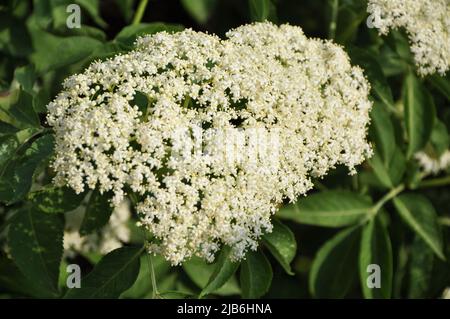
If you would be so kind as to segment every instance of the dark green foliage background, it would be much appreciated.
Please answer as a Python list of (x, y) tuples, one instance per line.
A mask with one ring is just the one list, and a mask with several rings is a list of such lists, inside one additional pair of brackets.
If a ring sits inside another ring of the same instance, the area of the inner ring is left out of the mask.
[[(422, 78), (417, 76), (405, 33), (401, 29), (382, 38), (366, 25), (366, 2), (361, 0), (127, 0), (7, 0), (0, 5), (0, 297), (5, 298), (197, 298), (234, 297), (257, 298), (440, 298), (444, 289), (450, 286), (450, 174), (449, 170), (437, 176), (425, 176), (419, 170), (413, 154), (422, 149), (436, 158), (449, 148), (450, 108), (450, 78), (435, 75)], [(53, 136), (45, 121), (45, 107), (60, 90), (63, 79), (82, 70), (94, 60), (107, 58), (131, 49), (136, 36), (165, 30), (175, 32), (187, 27), (223, 36), (228, 29), (250, 22), (264, 20), (301, 26), (307, 36), (333, 39), (345, 47), (353, 62), (363, 67), (372, 87), (371, 98), (374, 102), (369, 138), (374, 147), (375, 155), (358, 168), (358, 174), (350, 177), (346, 169), (339, 167), (323, 180), (315, 181), (315, 190), (296, 204), (284, 204), (275, 216), (273, 233), (265, 235), (257, 252), (252, 252), (239, 264), (230, 262), (226, 246), (211, 265), (194, 258), (180, 267), (171, 267), (159, 256), (150, 257), (143, 253), (143, 235), (131, 225), (133, 232), (131, 243), (104, 256), (98, 254), (80, 255), (63, 259), (64, 214), (78, 207), (85, 196), (90, 196), (80, 234), (86, 235), (97, 231), (106, 224), (111, 213), (107, 194), (74, 194), (70, 189), (52, 187), (51, 181), (54, 174), (49, 166), (53, 152)], [(82, 271), (82, 289), (66, 289), (67, 263), (79, 263)], [(77, 29), (66, 28), (66, 6), (71, 3), (79, 4), (82, 11), (82, 27)], [(381, 288), (369, 289), (366, 284), (369, 263), (381, 266)]]

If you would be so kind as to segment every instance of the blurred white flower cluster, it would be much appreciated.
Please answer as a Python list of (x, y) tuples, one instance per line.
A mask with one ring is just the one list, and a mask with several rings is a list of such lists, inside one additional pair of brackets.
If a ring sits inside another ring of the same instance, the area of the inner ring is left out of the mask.
[(422, 151), (415, 154), (415, 157), (422, 171), (427, 175), (436, 175), (450, 168), (450, 150), (445, 150), (441, 155), (437, 157), (433, 157)]
[(78, 192), (87, 188), (113, 192), (112, 205), (119, 205), (130, 191), (141, 200), (136, 206), (141, 226), (147, 228), (155, 238), (148, 247), (150, 252), (160, 253), (175, 266), (193, 255), (212, 261), (216, 252), (224, 245), (231, 246), (233, 259), (242, 259), (247, 249), (256, 249), (260, 236), (272, 229), (270, 217), (285, 198), (293, 201), (312, 187), (311, 177), (324, 176), (328, 170), (339, 164), (349, 166), (350, 172), (372, 152), (366, 138), (371, 103), (368, 98), (370, 88), (360, 68), (352, 67), (344, 50), (331, 42), (306, 38), (299, 27), (285, 25), (278, 27), (269, 23), (259, 23), (241, 27), (229, 32), (225, 41), (211, 35), (187, 30), (172, 35), (164, 32), (138, 39), (135, 50), (104, 62), (95, 62), (82, 74), (74, 75), (65, 81), (64, 89), (48, 107), (48, 122), (56, 132), (55, 183), (68, 185)]
[(106, 254), (115, 249), (123, 246), (124, 243), (128, 243), (130, 239), (130, 235), (129, 223), (131, 215), (130, 209), (128, 201), (124, 200), (119, 206), (114, 209), (107, 224), (100, 230), (86, 236), (81, 236), (79, 230), (84, 216), (85, 208), (81, 206), (80, 208), (66, 214), (66, 222), (64, 236), (64, 250), (66, 255), (70, 257), (77, 253), (86, 254), (97, 252), (96, 253)]
[(447, 287), (444, 291), (442, 295), (442, 299), (450, 299), (450, 287)]
[(418, 68), (418, 73), (423, 76), (437, 72), (442, 75), (450, 69), (450, 0), (369, 0), (368, 7), (368, 11), (374, 18), (374, 26), (379, 29), (380, 34), (387, 34), (390, 29), (404, 28), (408, 35), (411, 46), (411, 50), (414, 55), (415, 61)]

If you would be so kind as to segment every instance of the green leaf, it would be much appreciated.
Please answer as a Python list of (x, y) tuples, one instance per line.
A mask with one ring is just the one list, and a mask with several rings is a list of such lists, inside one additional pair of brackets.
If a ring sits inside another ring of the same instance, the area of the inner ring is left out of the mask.
[(67, 284), (67, 279), (68, 279), (70, 274), (67, 270), (67, 268), (69, 264), (68, 258), (62, 258), (59, 268), (58, 286), (60, 290), (64, 290), (66, 288)]
[(49, 158), (53, 151), (54, 139), (52, 135), (45, 135), (35, 140), (27, 150), (23, 154), (13, 161), (9, 162), (1, 173), (0, 178), (0, 201), (8, 203), (12, 203), (21, 199), (27, 194), (31, 187), (33, 176), (37, 167), (43, 161)]
[[(371, 85), (372, 91), (375, 97), (376, 97), (382, 102), (386, 105), (392, 108), (394, 107), (394, 103), (391, 89), (384, 75), (381, 67), (376, 59), (367, 51), (354, 47), (350, 48), (350, 55), (353, 63), (360, 65), (364, 70), (364, 72), (368, 78)], [(372, 110), (372, 117), (375, 108), (378, 108), (375, 115), (383, 116), (383, 119), (386, 119), (386, 115), (379, 113), (383, 112), (379, 110), (382, 106), (377, 107), (375, 106)]]
[(449, 149), (450, 143), (450, 136), (449, 136), (447, 128), (443, 122), (437, 119), (434, 126), (431, 134), (430, 141), (434, 148), (438, 156), (441, 156), (445, 151)]
[(434, 75), (429, 78), (429, 79), (432, 85), (437, 89), (450, 101), (450, 76), (444, 77), (438, 75)]
[(402, 60), (406, 61), (409, 65), (413, 65), (413, 56), (410, 49), (410, 46), (407, 35), (403, 31), (397, 30), (391, 30), (386, 38), (385, 37), (386, 41), (390, 46)]
[(40, 88), (40, 90), (36, 93), (35, 93), (33, 101), (33, 107), (36, 113), (46, 113), (47, 111), (47, 105), (51, 98), (50, 99), (50, 94), (47, 88)]
[(404, 182), (407, 187), (408, 188), (412, 190), (417, 189), (422, 179), (422, 172), (418, 162), (414, 160), (408, 162), (407, 165), (405, 177), (405, 181)]
[(425, 146), (429, 139), (434, 125), (436, 114), (434, 103), (432, 97), (412, 72), (410, 72), (406, 77), (403, 95), (404, 107), (405, 124), (407, 135), (409, 140), (407, 154), (407, 158), (409, 158), (416, 152), (420, 150)]
[(132, 286), (138, 276), (140, 265), (140, 257), (143, 251), (143, 247), (124, 247), (114, 250), (103, 257), (100, 261), (88, 275), (81, 280), (81, 288), (75, 288), (68, 290), (64, 298), (98, 298), (107, 299), (118, 298), (120, 294)]
[(53, 9), (54, 3), (51, 3), (51, 0), (33, 0), (33, 17), (36, 21), (36, 23), (39, 27), (46, 28), (50, 26), (53, 16)]
[[(99, 0), (38, 0), (33, 3), (34, 10), (31, 18), (35, 25), (44, 30), (51, 29), (52, 32), (59, 31), (59, 33), (70, 33), (79, 28), (69, 29), (66, 24), (69, 17), (74, 11), (68, 12), (67, 9), (70, 4), (78, 4), (83, 10), (81, 13), (81, 21), (88, 21), (85, 17), (89, 16), (93, 22), (103, 28), (107, 27), (106, 22), (101, 18), (100, 11)], [(85, 27), (83, 25), (80, 29)]]
[(361, 1), (343, 1), (339, 2), (339, 8), (337, 22), (336, 35), (335, 40), (337, 43), (344, 44), (355, 38), (360, 25), (364, 20), (367, 16), (365, 4)]
[(373, 169), (376, 176), (383, 186), (387, 188), (391, 188), (399, 184), (403, 177), (406, 167), (406, 160), (401, 150), (396, 144), (394, 127), (389, 114), (386, 109), (386, 106), (381, 103), (375, 102), (371, 112), (371, 116), (372, 124), (370, 128), (370, 135), (375, 143), (375, 155), (368, 161)]
[(113, 209), (109, 202), (108, 197), (103, 194), (103, 195), (96, 189), (92, 194), (87, 205), (84, 217), (79, 231), (82, 236), (89, 234), (107, 224), (112, 213)]
[[(239, 288), (235, 276), (230, 276), (228, 281), (219, 288), (213, 291), (214, 286), (218, 285), (223, 278), (225, 276), (232, 270), (233, 264), (224, 264), (223, 274), (217, 268), (217, 264), (224, 262), (225, 255), (222, 255), (216, 264), (208, 264), (201, 259), (196, 257), (192, 258), (183, 264), (183, 269), (189, 277), (202, 291), (202, 296), (204, 295), (203, 290), (206, 289), (212, 294), (224, 296), (231, 295), (235, 295), (241, 292)], [(219, 276), (217, 279), (213, 279), (213, 283), (209, 281), (214, 277)], [(222, 254), (226, 254), (226, 250), (225, 252)]]
[(40, 125), (39, 119), (37, 115), (34, 110), (33, 103), (33, 96), (25, 91), (20, 91), (18, 99), (15, 103), (12, 104), (8, 111), (17, 124), (16, 126), (20, 128), (35, 127), (39, 127)]
[(107, 28), (107, 23), (103, 20), (100, 14), (100, 5), (99, 0), (76, 0), (75, 2), (79, 4), (84, 10), (86, 10), (93, 20), (97, 25), (103, 28)]
[[(75, 28), (69, 29), (68, 30), (66, 26), (64, 26), (65, 30), (64, 34), (67, 36), (83, 36), (92, 38), (102, 42), (106, 42), (107, 36), (104, 31), (95, 27), (90, 26), (86, 25), (81, 25), (81, 27), (79, 28)], [(105, 43), (103, 44), (107, 45), (111, 43), (109, 42)]]
[(26, 27), (23, 21), (18, 18), (14, 16), (9, 12), (5, 11), (0, 11), (0, 52), (2, 52), (2, 58), (5, 54), (8, 55), (18, 57), (25, 57), (31, 53), (32, 49), (30, 36)]
[(66, 22), (68, 17), (69, 17), (70, 13), (66, 11), (68, 5), (74, 2), (70, 0), (33, 0), (33, 13), (30, 18), (39, 28), (43, 29), (62, 29), (64, 26), (67, 30)]
[(17, 81), (22, 87), (24, 91), (30, 94), (34, 93), (33, 92), (33, 88), (36, 77), (33, 66), (29, 65), (21, 67), (20, 67), (15, 70), (15, 72), (14, 77)]
[(13, 104), (18, 100), (18, 95), (19, 97), (20, 90), (14, 90), (12, 91), (6, 91), (4, 94), (0, 95), (0, 121), (11, 126), (16, 127), (17, 125), (16, 121), (12, 118), (9, 112), (10, 109)]
[(63, 251), (63, 232), (64, 234), (63, 222), (59, 216), (43, 214), (31, 208), (22, 208), (12, 220), (8, 234), (8, 241), (12, 256), (14, 261), (23, 274), (54, 297), (58, 295), (58, 279), (59, 267)]
[(186, 11), (198, 22), (196, 23), (202, 24), (206, 23), (210, 17), (218, 1), (216, 0), (181, 0), (181, 2)]
[(13, 134), (17, 133), (20, 130), (12, 125), (2, 121), (0, 121), (0, 137), (2, 137)]
[(381, 158), (385, 167), (387, 167), (393, 156), (396, 148), (395, 134), (394, 129), (389, 113), (386, 108), (382, 103), (375, 102), (372, 108), (371, 113), (371, 118), (370, 135), (374, 142), (376, 151)]
[(216, 263), (214, 271), (211, 275), (208, 282), (201, 292), (199, 296), (201, 298), (216, 291), (222, 287), (232, 278), (238, 267), (240, 263), (231, 261), (230, 256), (230, 250), (228, 247), (224, 247), (221, 252)]
[(375, 190), (385, 190), (386, 186), (380, 182), (379, 178), (377, 177), (373, 171), (361, 171), (358, 175), (358, 181), (362, 187), (362, 189), (365, 189), (369, 187), (374, 189)]
[(34, 52), (31, 56), (31, 61), (34, 63), (37, 73), (41, 74), (51, 70), (57, 69), (80, 61), (92, 54), (95, 50), (103, 45), (102, 42), (90, 37), (82, 36), (76, 36), (64, 37), (56, 36), (36, 28), (31, 28), (34, 48)]
[(436, 254), (441, 259), (445, 260), (443, 252), (442, 234), (436, 213), (433, 206), (426, 197), (420, 194), (403, 194), (395, 198), (394, 201), (395, 206), (398, 212), (403, 219), (429, 246)]
[(17, 132), (6, 133), (0, 137), (0, 177), (3, 173), (6, 165), (15, 157), (17, 152), (22, 145), (34, 135), (38, 131), (35, 129), (30, 129), (25, 129)]
[(410, 249), (409, 276), (408, 280), (409, 284), (408, 289), (408, 298), (426, 298), (429, 290), (432, 276), (434, 256), (434, 252), (429, 247), (419, 236), (415, 236)]
[(240, 280), (243, 298), (250, 299), (260, 298), (268, 292), (272, 281), (273, 275), (272, 268), (269, 262), (263, 253), (259, 251), (253, 252), (254, 251), (249, 251), (246, 256), (245, 260), (241, 263), (240, 274)]
[(378, 153), (376, 152), (369, 161), (370, 164), (373, 169), (376, 176), (384, 187), (389, 188), (394, 187), (400, 183), (402, 179), (406, 169), (406, 160), (400, 148), (397, 146), (388, 164), (384, 164)]
[(77, 194), (71, 189), (63, 187), (64, 188), (59, 188), (51, 186), (29, 194), (29, 200), (36, 208), (45, 213), (56, 214), (67, 212), (76, 209), (81, 203), (85, 195), (84, 193), (80, 194)]
[(160, 292), (162, 288), (161, 286), (162, 282), (161, 281), (171, 269), (170, 265), (164, 258), (159, 255), (155, 255), (143, 254), (140, 258), (140, 269), (139, 274), (136, 280), (132, 286), (121, 294), (120, 298), (144, 298), (148, 295), (152, 295), (151, 269), (150, 257), (152, 259), (153, 267), (155, 275), (157, 279), (157, 287)]
[(393, 186), (397, 186), (402, 180), (406, 170), (406, 164), (407, 164), (405, 156), (402, 151), (398, 146), (395, 150), (388, 167), (388, 172)]
[(131, 22), (134, 13), (134, 9), (135, 0), (115, 0), (116, 4), (119, 8), (126, 22)]
[(50, 297), (55, 297), (50, 291), (50, 293), (33, 281), (29, 279), (21, 272), (11, 259), (7, 258), (0, 258), (0, 282), (1, 292), (5, 291), (12, 292), (21, 296), (24, 296), (37, 298)]
[(357, 270), (358, 248), (360, 233), (359, 228), (350, 228), (342, 231), (324, 244), (319, 250), (314, 260), (310, 271), (309, 282), (310, 291), (314, 297), (321, 298), (343, 298), (352, 286), (357, 276), (356, 268)]
[[(392, 291), (393, 267), (393, 263), (392, 248), (390, 238), (386, 228), (379, 218), (375, 218), (365, 225), (363, 229), (360, 248), (359, 261), (359, 266), (361, 283), (361, 287), (365, 298), (374, 298), (378, 299), (381, 298), (390, 299)], [(367, 283), (368, 277), (370, 275), (367, 271), (369, 265), (374, 264), (380, 266), (380, 288), (370, 288)]]
[(404, 279), (406, 274), (409, 257), (409, 252), (404, 244), (400, 244), (396, 251), (395, 267), (393, 287), (393, 298), (399, 299), (403, 296), (404, 284), (405, 280)]
[(154, 34), (163, 31), (170, 32), (168, 33), (177, 32), (183, 30), (183, 28), (181, 25), (173, 24), (168, 24), (157, 22), (153, 23), (142, 23), (128, 26), (124, 28), (119, 32), (115, 38), (115, 41), (127, 47), (131, 47), (139, 36), (150, 34)]
[(265, 234), (263, 238), (263, 242), (268, 249), (275, 258), (281, 265), (288, 274), (293, 275), (293, 273), (290, 264), (293, 260), (296, 254), (297, 249), (297, 245), (295, 237), (291, 230), (286, 226), (279, 221), (275, 219), (273, 221), (273, 229), (271, 233)]
[(389, 188), (393, 187), (393, 184), (389, 175), (388, 169), (387, 168), (384, 164), (379, 154), (376, 152), (369, 160), (370, 166), (371, 166), (376, 177), (379, 181), (385, 188)]
[(408, 62), (399, 57), (397, 53), (390, 46), (385, 45), (380, 48), (379, 56), (377, 56), (377, 60), (382, 68), (384, 74), (388, 77), (394, 76), (401, 75), (408, 71), (409, 67)]
[(82, 61), (82, 65), (83, 67), (87, 67), (93, 62), (97, 60), (105, 60), (107, 59), (126, 52), (122, 46), (119, 43), (115, 42), (109, 42), (107, 43), (106, 43), (102, 46), (96, 48), (87, 58)]
[(297, 203), (288, 205), (280, 209), (276, 216), (280, 218), (291, 220), (299, 223), (313, 225), (328, 227), (339, 227), (354, 224), (366, 217), (372, 205), (371, 201), (362, 195), (348, 191), (339, 191), (326, 191), (309, 195), (299, 199)]

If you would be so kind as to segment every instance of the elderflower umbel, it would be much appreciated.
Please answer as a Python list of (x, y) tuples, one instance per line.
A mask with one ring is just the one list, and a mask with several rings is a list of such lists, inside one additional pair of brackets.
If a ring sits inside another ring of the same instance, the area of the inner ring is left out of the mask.
[(437, 72), (442, 75), (449, 70), (450, 66), (450, 0), (369, 0), (368, 7), (368, 12), (374, 16), (374, 26), (379, 29), (380, 34), (387, 34), (390, 29), (404, 28), (408, 35), (415, 61), (418, 68), (418, 73), (423, 76)]
[[(286, 25), (278, 27), (269, 23), (257, 23), (229, 31), (227, 40), (190, 30), (172, 34), (164, 32), (138, 39), (135, 50), (107, 61), (94, 63), (82, 74), (71, 76), (64, 84), (64, 89), (49, 106), (48, 122), (56, 132), (55, 182), (68, 185), (80, 192), (87, 188), (113, 192), (112, 203), (117, 206), (130, 191), (141, 200), (136, 206), (141, 225), (151, 232), (155, 239), (147, 246), (150, 252), (161, 254), (173, 264), (179, 264), (194, 254), (211, 262), (222, 245), (230, 245), (233, 259), (243, 258), (247, 249), (256, 250), (260, 236), (272, 229), (270, 218), (285, 197), (292, 201), (312, 188), (311, 176), (324, 176), (328, 170), (339, 164), (347, 165), (351, 171), (372, 152), (365, 138), (371, 104), (368, 99), (369, 86), (360, 68), (351, 66), (347, 55), (342, 48), (330, 42), (306, 38), (300, 28)], [(138, 95), (147, 100), (143, 109), (136, 101)]]

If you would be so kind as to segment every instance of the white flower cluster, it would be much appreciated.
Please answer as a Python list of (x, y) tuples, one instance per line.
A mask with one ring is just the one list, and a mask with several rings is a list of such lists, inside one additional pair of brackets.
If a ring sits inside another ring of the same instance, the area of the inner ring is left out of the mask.
[(437, 72), (442, 75), (449, 70), (450, 66), (450, 0), (369, 0), (368, 7), (368, 12), (374, 16), (374, 26), (378, 28), (381, 34), (387, 34), (390, 29), (404, 28), (408, 34), (411, 45), (411, 50), (414, 55), (415, 61), (418, 68), (418, 73), (423, 76)]
[(427, 175), (431, 174), (436, 175), (443, 171), (446, 171), (450, 166), (450, 150), (446, 150), (445, 152), (441, 154), (438, 158), (433, 157), (422, 151), (415, 154), (415, 159), (417, 160), (420, 167), (423, 172)]
[(107, 224), (100, 230), (86, 236), (80, 236), (79, 231), (84, 215), (85, 206), (66, 214), (66, 222), (64, 236), (64, 248), (66, 256), (70, 256), (76, 253), (89, 254), (87, 253), (98, 252), (102, 254), (106, 254), (113, 250), (123, 246), (123, 244), (129, 242), (131, 234), (128, 223), (129, 223), (131, 215), (130, 209), (128, 201), (125, 200), (117, 207), (113, 211)]
[[(355, 166), (372, 154), (366, 139), (371, 104), (368, 99), (369, 85), (359, 67), (352, 67), (344, 50), (331, 42), (306, 38), (299, 27), (285, 25), (278, 27), (269, 23), (258, 23), (231, 30), (226, 41), (214, 36), (189, 30), (173, 34), (163, 32), (138, 39), (135, 50), (107, 61), (94, 63), (82, 74), (74, 75), (65, 81), (63, 90), (49, 106), (48, 123), (55, 129), (56, 137), (55, 182), (69, 185), (79, 193), (86, 188), (98, 188), (101, 192), (112, 191), (114, 205), (120, 203), (129, 191), (140, 197), (137, 209), (142, 227), (146, 228), (155, 236), (148, 251), (160, 253), (173, 264), (178, 264), (195, 254), (211, 262), (222, 245), (231, 246), (233, 259), (242, 259), (247, 249), (256, 249), (260, 236), (272, 229), (270, 218), (285, 197), (292, 201), (312, 188), (311, 176), (321, 177), (338, 164), (347, 165), (352, 173)], [(144, 107), (136, 101), (138, 96), (146, 100)]]
[(450, 287), (446, 287), (448, 288), (445, 288), (442, 294), (442, 299), (450, 299)]

